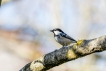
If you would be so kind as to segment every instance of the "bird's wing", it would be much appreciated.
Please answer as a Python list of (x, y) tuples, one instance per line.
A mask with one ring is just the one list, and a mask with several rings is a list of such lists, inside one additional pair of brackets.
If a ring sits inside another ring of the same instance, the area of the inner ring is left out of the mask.
[(76, 42), (78, 42), (66, 34), (64, 33), (60, 33), (61, 36), (67, 38)]

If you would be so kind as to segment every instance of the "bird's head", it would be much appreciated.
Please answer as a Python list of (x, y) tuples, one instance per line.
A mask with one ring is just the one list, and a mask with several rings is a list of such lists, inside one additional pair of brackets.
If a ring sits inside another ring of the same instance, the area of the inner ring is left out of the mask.
[(56, 35), (58, 35), (60, 33), (64, 33), (61, 29), (57, 28), (56, 28), (52, 30), (49, 30), (54, 33)]

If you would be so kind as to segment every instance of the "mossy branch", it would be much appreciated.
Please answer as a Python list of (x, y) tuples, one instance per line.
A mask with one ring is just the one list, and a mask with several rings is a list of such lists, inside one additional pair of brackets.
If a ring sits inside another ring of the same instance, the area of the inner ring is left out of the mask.
[(69, 46), (63, 47), (50, 53), (46, 54), (43, 56), (37, 59), (32, 62), (29, 63), (23, 67), (20, 71), (45, 71), (49, 69), (64, 63), (78, 58), (81, 57), (88, 55), (92, 53), (98, 52), (102, 52), (102, 51), (106, 50), (106, 36), (103, 36), (98, 38), (87, 40), (78, 40), (77, 43)]

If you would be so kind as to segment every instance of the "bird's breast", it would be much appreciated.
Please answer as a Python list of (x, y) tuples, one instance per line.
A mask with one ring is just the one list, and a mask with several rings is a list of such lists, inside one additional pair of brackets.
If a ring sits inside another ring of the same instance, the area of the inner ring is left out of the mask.
[(67, 45), (68, 45), (72, 42), (70, 40), (61, 36), (56, 36), (55, 39), (57, 42), (64, 46)]

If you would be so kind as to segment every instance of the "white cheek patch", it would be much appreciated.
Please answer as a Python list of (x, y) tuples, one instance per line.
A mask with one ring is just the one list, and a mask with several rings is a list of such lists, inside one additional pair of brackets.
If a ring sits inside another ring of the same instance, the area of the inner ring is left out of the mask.
[(62, 32), (56, 31), (53, 32), (57, 35), (61, 33)]

